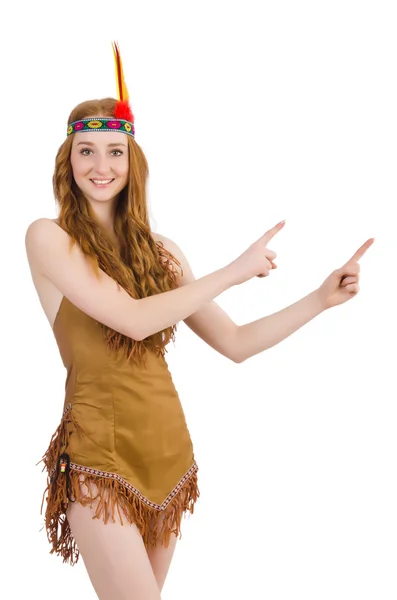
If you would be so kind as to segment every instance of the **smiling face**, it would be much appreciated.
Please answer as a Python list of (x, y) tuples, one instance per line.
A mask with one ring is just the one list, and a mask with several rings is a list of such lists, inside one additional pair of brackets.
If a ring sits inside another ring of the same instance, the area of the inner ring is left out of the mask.
[(70, 158), (74, 179), (76, 183), (88, 201), (94, 204), (108, 202), (115, 199), (128, 182), (129, 170), (128, 148), (126, 134), (118, 132), (85, 132), (74, 132)]

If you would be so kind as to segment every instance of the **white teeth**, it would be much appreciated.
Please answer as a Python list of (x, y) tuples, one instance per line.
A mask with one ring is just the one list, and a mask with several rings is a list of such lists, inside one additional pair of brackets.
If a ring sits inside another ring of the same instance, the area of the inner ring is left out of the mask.
[(98, 180), (92, 179), (93, 182), (97, 185), (104, 185), (109, 183), (114, 180), (113, 179), (105, 180)]

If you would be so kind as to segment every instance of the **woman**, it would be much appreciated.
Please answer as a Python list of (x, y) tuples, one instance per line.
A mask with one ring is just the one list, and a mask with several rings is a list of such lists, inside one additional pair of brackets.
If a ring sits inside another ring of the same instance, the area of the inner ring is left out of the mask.
[(193, 448), (183, 411), (164, 357), (167, 343), (174, 338), (175, 324), (181, 320), (213, 348), (238, 363), (278, 343), (326, 309), (344, 302), (358, 293), (359, 259), (374, 241), (370, 238), (341, 269), (333, 272), (316, 291), (278, 313), (243, 326), (236, 326), (212, 299), (225, 290), (255, 277), (269, 276), (277, 255), (266, 246), (285, 223), (276, 225), (228, 265), (196, 281), (182, 250), (168, 238), (151, 231), (146, 202), (147, 161), (135, 140), (134, 120), (129, 104), (119, 64), (119, 98), (84, 102), (73, 110), (68, 121), (68, 135), (57, 154), (54, 178), (54, 193), (60, 208), (58, 219), (39, 218), (29, 225), (26, 235), (26, 248), (32, 276), (42, 307), (52, 327), (67, 374), (63, 417), (43, 458), (48, 474), (46, 527), (52, 551), (73, 565), (81, 554), (96, 593), (101, 600), (128, 599), (158, 600), (170, 565), (184, 512), (192, 510), (199, 494)]

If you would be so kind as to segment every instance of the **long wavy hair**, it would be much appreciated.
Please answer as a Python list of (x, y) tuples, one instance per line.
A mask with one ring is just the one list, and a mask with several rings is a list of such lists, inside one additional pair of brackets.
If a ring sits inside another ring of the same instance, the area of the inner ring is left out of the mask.
[[(99, 268), (113, 279), (131, 296), (138, 299), (175, 289), (178, 285), (176, 277), (177, 271), (175, 265), (181, 266), (177, 259), (163, 247), (162, 242), (156, 242), (152, 235), (149, 220), (146, 195), (146, 185), (149, 172), (148, 164), (143, 151), (132, 136), (126, 135), (129, 154), (129, 172), (128, 183), (119, 195), (114, 218), (114, 230), (120, 245), (120, 252), (114, 245), (104, 229), (96, 220), (89, 203), (74, 181), (70, 159), (73, 135), (67, 137), (57, 152), (53, 181), (53, 187), (56, 202), (59, 206), (58, 224), (69, 234), (71, 240), (70, 249), (77, 243), (92, 265), (99, 278)], [(128, 359), (140, 364), (148, 349), (164, 357), (168, 342), (175, 339), (176, 324), (147, 337), (141, 341), (137, 341), (100, 323), (108, 346), (112, 350), (124, 349)], [(73, 109), (68, 120), (68, 125), (74, 121), (84, 118), (95, 117), (113, 117), (117, 100), (110, 98), (83, 102)]]

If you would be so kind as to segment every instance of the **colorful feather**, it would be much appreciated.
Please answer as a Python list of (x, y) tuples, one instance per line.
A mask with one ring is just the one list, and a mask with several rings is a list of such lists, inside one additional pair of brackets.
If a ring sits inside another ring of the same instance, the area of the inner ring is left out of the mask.
[(134, 123), (134, 116), (130, 107), (128, 90), (125, 82), (121, 56), (117, 42), (113, 42), (113, 47), (115, 63), (118, 100), (115, 110), (115, 118), (120, 119), (124, 119)]

